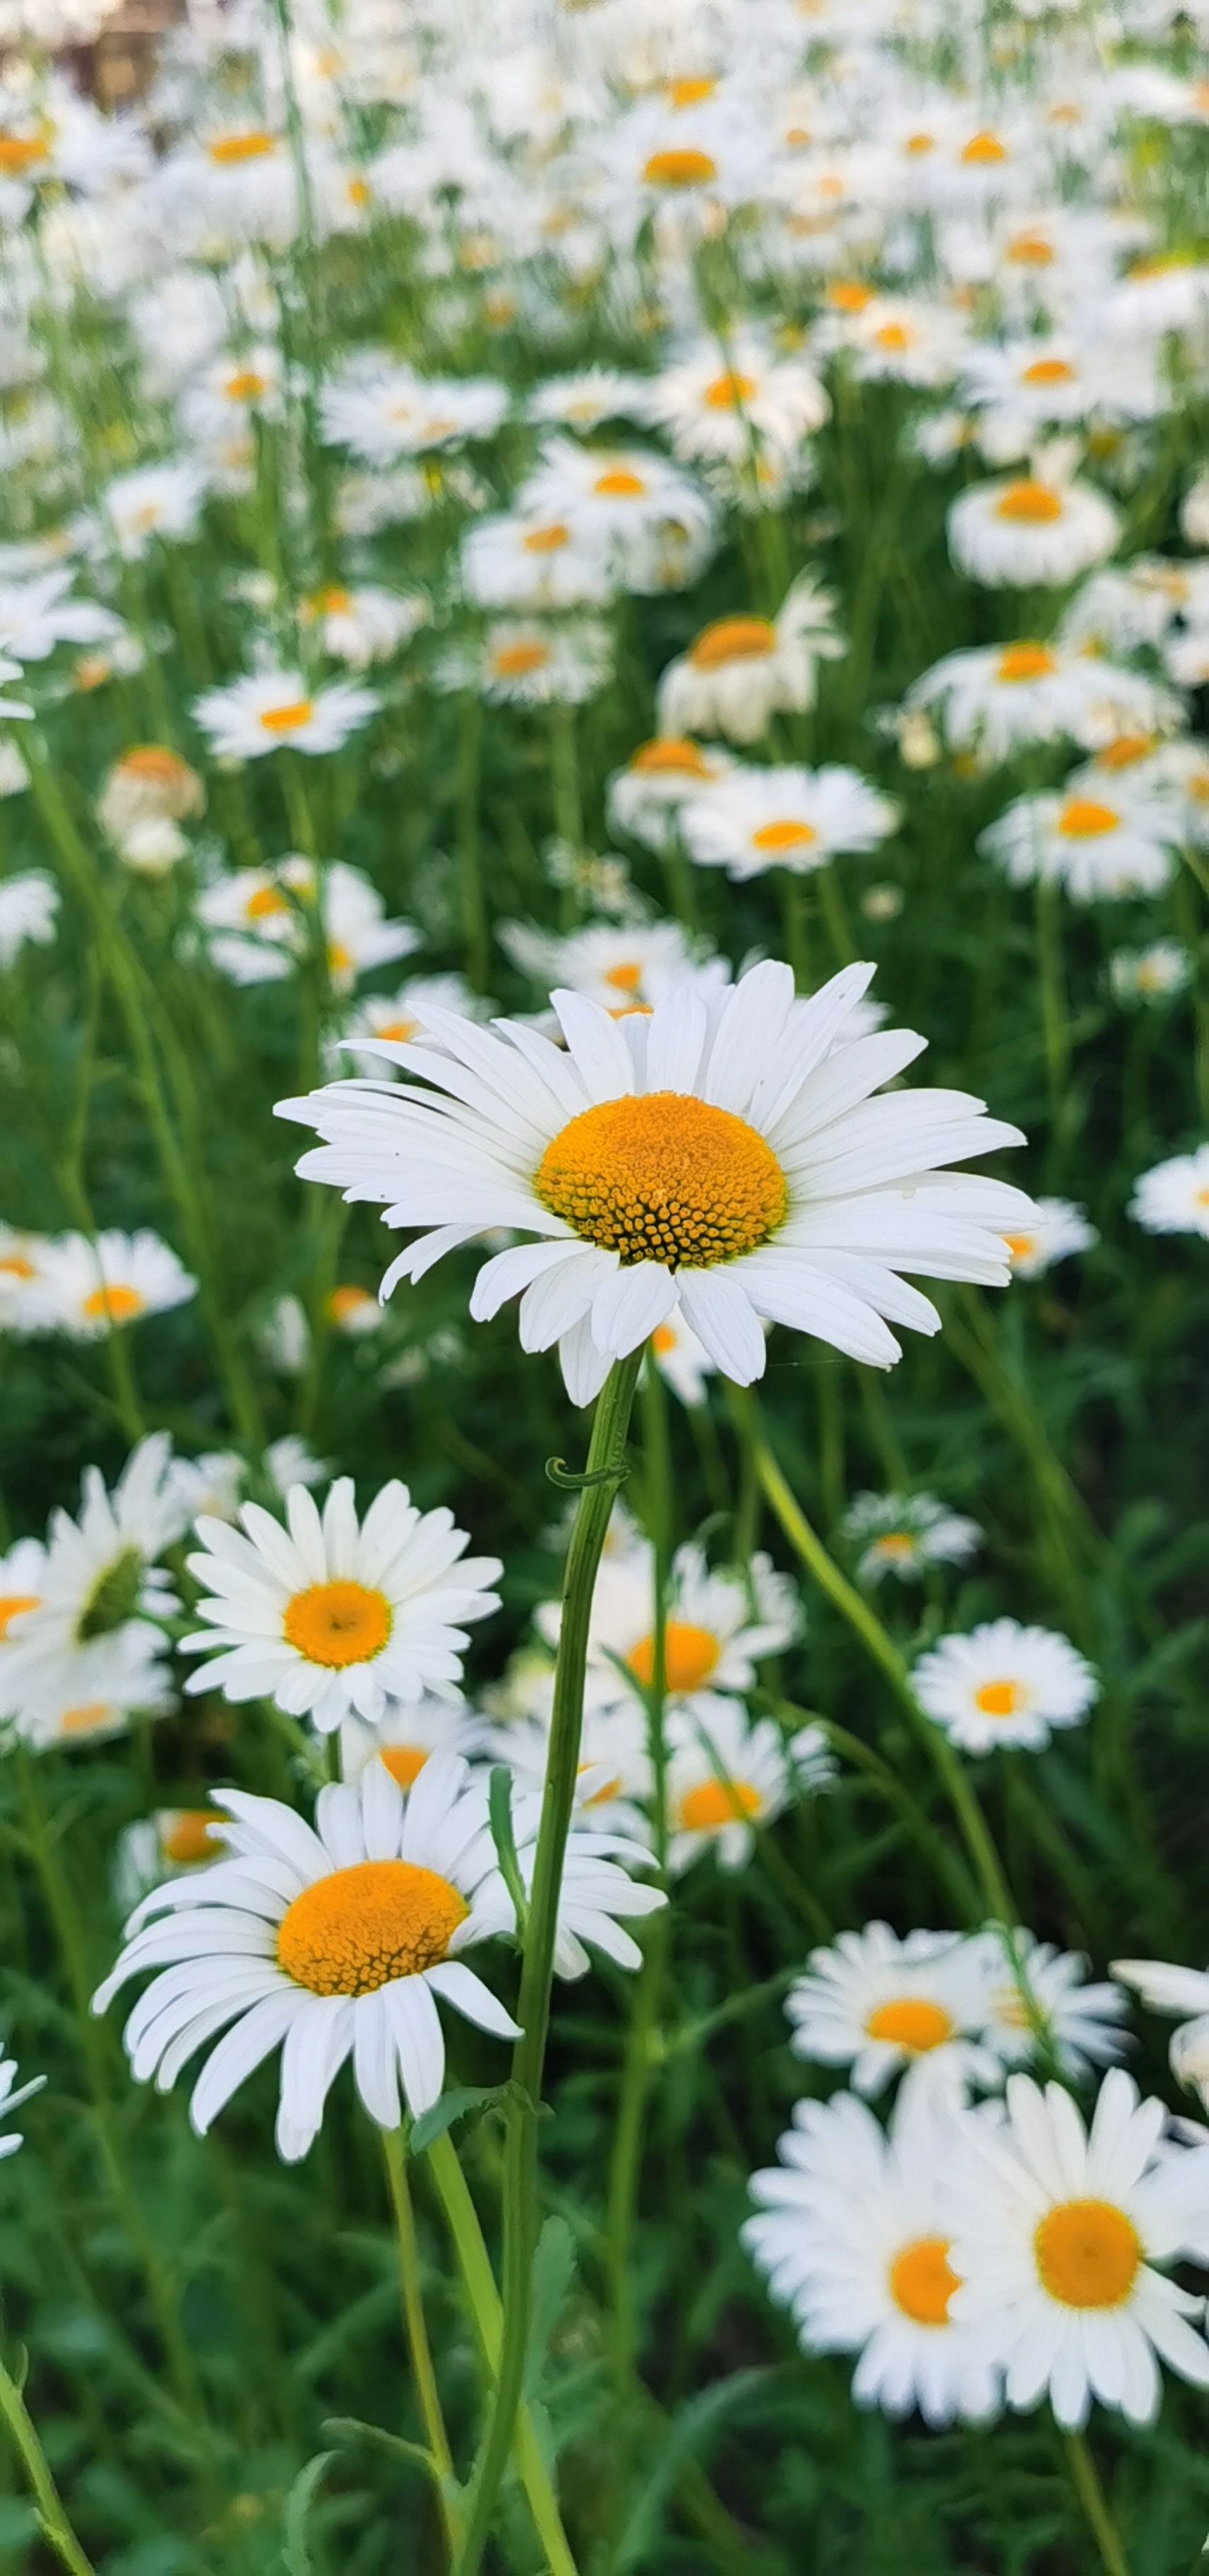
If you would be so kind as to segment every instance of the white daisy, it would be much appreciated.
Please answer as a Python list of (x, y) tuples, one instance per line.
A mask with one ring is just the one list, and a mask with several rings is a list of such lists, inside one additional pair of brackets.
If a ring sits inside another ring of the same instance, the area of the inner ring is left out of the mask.
[(1139, 1176), (1127, 1211), (1144, 1229), (1156, 1233), (1190, 1233), (1209, 1238), (1209, 1142), (1188, 1154), (1172, 1157)]
[(283, 747), (314, 755), (334, 752), (375, 712), (379, 702), (374, 692), (340, 680), (313, 690), (298, 670), (259, 673), (207, 691), (193, 703), (192, 714), (218, 758), (255, 759)]
[(358, 353), (343, 377), (329, 384), (320, 400), (323, 435), (331, 444), (344, 445), (370, 465), (389, 467), (402, 457), (450, 447), (469, 437), (488, 437), (497, 429), (509, 406), (508, 388), (490, 378), (424, 379), (408, 367), (377, 360), (372, 353)]
[(1094, 1246), (1100, 1240), (1097, 1231), (1088, 1221), (1083, 1210), (1069, 1201), (1047, 1198), (1036, 1201), (1034, 1219), (1028, 1228), (1005, 1237), (1014, 1276), (1029, 1279), (1043, 1276), (1058, 1262)]
[(1123, 1005), (1157, 1004), (1186, 990), (1191, 978), (1191, 959), (1187, 948), (1175, 939), (1160, 939), (1137, 951), (1119, 950), (1109, 959), (1109, 978), (1114, 998)]
[(811, 1724), (786, 1740), (771, 1717), (750, 1721), (740, 1702), (712, 1692), (698, 1692), (685, 1706), (671, 1708), (668, 1718), (667, 1814), (669, 1871), (676, 1876), (711, 1849), (725, 1870), (746, 1866), (755, 1850), (756, 1829), (773, 1821), (805, 1786), (816, 1792), (829, 1786), (836, 1773), (822, 1728)]
[(1018, 2409), (1032, 2408), (1047, 2392), (1059, 2424), (1075, 2428), (1085, 2423), (1093, 2396), (1139, 2424), (1153, 2421), (1162, 2395), (1158, 2359), (1198, 2386), (1209, 2387), (1209, 2348), (1194, 2327), (1204, 2306), (1153, 2268), (1193, 2249), (1206, 2224), (1206, 2189), (1200, 2156), (1163, 2140), (1167, 2114), (1158, 2100), (1142, 2100), (1127, 2073), (1116, 2067), (1104, 2077), (1089, 2133), (1071, 2096), (1056, 2083), (1042, 2090), (1024, 2074), (1008, 2079), (1006, 2123), (1001, 2130), (973, 2122), (967, 2132), (967, 2162), (953, 2177), (951, 2265), (961, 2282), (950, 2303), (956, 2321), (992, 2330), (1006, 2370), (1007, 2401)]
[(1112, 1961), (1112, 1975), (1134, 1990), (1148, 2009), (1172, 2017), (1190, 2014), (1191, 2018), (1182, 2021), (1170, 2040), (1169, 2059), (1175, 2080), (1197, 2092), (1204, 2107), (1209, 2111), (1209, 1973), (1177, 1964), (1149, 1960), (1127, 1959)]
[(527, 706), (587, 703), (606, 684), (612, 668), (613, 648), (608, 628), (601, 620), (585, 614), (557, 625), (521, 620), (502, 621), (489, 627), (476, 651), (456, 649), (432, 670), (433, 685), (455, 691), (476, 685), (488, 702)]
[(554, 505), (545, 511), (537, 501), (530, 514), (519, 511), (490, 515), (469, 529), (461, 545), (460, 574), (463, 594), (474, 606), (527, 613), (602, 606), (611, 599), (615, 584), (603, 547), (593, 542), (589, 531), (576, 525), (571, 513), (561, 517)]
[(874, 1921), (861, 1932), (842, 1932), (833, 1947), (811, 1952), (807, 1972), (790, 1990), (785, 2002), (795, 2054), (823, 2064), (848, 2067), (857, 2092), (872, 2097), (902, 2073), (911, 2092), (946, 2107), (960, 2101), (967, 2085), (996, 2088), (1002, 2073), (1001, 2055), (985, 2036), (995, 1967), (983, 1940), (917, 1930), (900, 1940), (885, 1923)]
[(130, 1235), (106, 1228), (93, 1241), (81, 1234), (64, 1234), (48, 1250), (44, 1272), (47, 1324), (82, 1341), (99, 1339), (144, 1317), (172, 1310), (195, 1296), (197, 1284), (168, 1245), (147, 1228)]
[(831, 413), (829, 399), (813, 368), (801, 357), (774, 354), (767, 334), (747, 326), (734, 333), (723, 350), (718, 342), (705, 344), (655, 377), (645, 388), (645, 414), (667, 432), (679, 456), (744, 464), (750, 457), (752, 445), (795, 456), (805, 437), (822, 426)]
[[(634, 1699), (626, 1705), (607, 1708), (587, 1707), (582, 1728), (576, 1786), (575, 1817), (585, 1828), (618, 1834), (649, 1849), (652, 1831), (644, 1809), (650, 1804), (652, 1779), (646, 1710)], [(492, 1733), (488, 1749), (493, 1760), (509, 1766), (520, 1790), (541, 1794), (547, 1776), (555, 1667), (544, 1661), (510, 1673), (509, 1686), (515, 1701), (524, 1698), (533, 1703), (530, 1714), (510, 1714)]]
[(736, 765), (726, 777), (683, 805), (680, 825), (690, 857), (699, 865), (725, 867), (733, 881), (742, 882), (778, 867), (807, 874), (825, 866), (838, 854), (868, 851), (895, 829), (901, 810), (851, 769), (832, 764), (815, 771), (799, 767), (758, 768)]
[(444, 1697), (425, 1696), (404, 1704), (388, 1700), (379, 1719), (371, 1725), (350, 1709), (341, 1720), (339, 1731), (341, 1778), (355, 1785), (370, 1761), (378, 1757), (404, 1794), (412, 1788), (421, 1769), (433, 1754), (454, 1753), (472, 1761), (486, 1753), (493, 1739), (489, 1725)]
[[(36, 1727), (41, 1711), (49, 1714), (123, 1696), (133, 1668), (161, 1645), (159, 1622), (174, 1612), (178, 1603), (170, 1580), (153, 1560), (180, 1537), (184, 1525), (171, 1472), (171, 1445), (166, 1433), (144, 1438), (131, 1453), (112, 1493), (94, 1465), (84, 1468), (82, 1508), (77, 1522), (59, 1507), (52, 1513), (36, 1608), (10, 1616), (0, 1678), (5, 1708)], [(160, 1687), (158, 1667), (151, 1679)]]
[(1014, 884), (1059, 883), (1076, 902), (1161, 891), (1170, 881), (1181, 831), (1179, 811), (1170, 800), (1115, 799), (1078, 793), (1020, 797), (979, 837), (978, 848), (998, 861)]
[(380, 1057), (356, 1044), (357, 1039), (409, 1041), (421, 1035), (416, 1006), (433, 1005), (469, 1018), (481, 1017), (486, 1007), (458, 973), (408, 978), (393, 994), (372, 994), (361, 999), (343, 1027), (343, 1050), (333, 1049), (334, 1069), (344, 1070), (345, 1052), (360, 1072), (381, 1076)]
[(379, 585), (361, 584), (353, 588), (329, 583), (302, 602), (298, 615), (303, 628), (318, 628), (326, 654), (358, 670), (393, 654), (425, 624), (431, 612), (429, 602), (421, 593), (392, 591)]
[(557, 424), (586, 435), (612, 418), (643, 418), (649, 388), (647, 379), (612, 368), (594, 365), (572, 374), (548, 379), (530, 392), (527, 407), (530, 419)]
[(583, 447), (571, 439), (554, 438), (518, 493), (519, 507), (545, 525), (552, 522), (570, 529), (581, 546), (607, 564), (614, 579), (639, 595), (679, 586), (698, 577), (716, 547), (716, 513), (708, 496), (690, 475), (653, 451), (641, 448)]
[(845, 648), (832, 623), (834, 600), (805, 572), (791, 585), (775, 620), (744, 614), (715, 619), (696, 636), (685, 655), (666, 666), (657, 691), (661, 735), (721, 734), (741, 744), (758, 741), (774, 712), (804, 712), (814, 704), (817, 662), (841, 655)]
[(901, 2417), (917, 2407), (928, 2424), (987, 2420), (999, 2410), (1000, 2380), (993, 2340), (983, 2328), (955, 2321), (950, 2309), (958, 2281), (950, 2263), (950, 2179), (965, 2120), (933, 2118), (904, 2099), (887, 2135), (863, 2103), (843, 2092), (829, 2102), (801, 2101), (794, 2108), (792, 2128), (778, 2140), (779, 2166), (752, 2175), (749, 2187), (760, 2214), (744, 2222), (741, 2237), (775, 2298), (789, 2306), (804, 2350), (859, 2352), (852, 2392), (856, 2402)]
[[(639, 1919), (661, 1909), (669, 1901), (664, 1890), (636, 1881), (632, 1873), (651, 1870), (655, 1857), (645, 1842), (604, 1828), (594, 1814), (588, 1823), (592, 1774), (584, 1774), (589, 1793), (577, 1810), (568, 1837), (559, 1894), (554, 1960), (557, 1975), (573, 1981), (589, 1971), (591, 1949), (599, 1949), (618, 1966), (632, 1973), (641, 1966), (642, 1952), (619, 1918)], [(519, 1875), (526, 1894), (531, 1896), (542, 1802), (539, 1793), (522, 1794), (513, 1801), (513, 1819)], [(516, 1938), (516, 1916), (513, 1900), (498, 1869), (479, 1894), (483, 1924)]]
[(1120, 536), (1120, 520), (1115, 507), (1090, 485), (1035, 473), (981, 483), (962, 494), (951, 506), (948, 521), (949, 544), (956, 565), (973, 579), (987, 586), (1063, 585), (1113, 553)]
[(934, 711), (953, 750), (972, 752), (985, 763), (1003, 762), (1025, 745), (1068, 737), (1089, 750), (1131, 731), (1155, 732), (1165, 695), (1149, 677), (1093, 655), (1032, 639), (1020, 639), (1003, 645), (982, 647), (946, 655), (910, 687), (905, 703), (908, 712)]
[(870, 1098), (920, 1050), (915, 1035), (890, 1031), (835, 1045), (871, 977), (867, 966), (846, 969), (809, 1000), (795, 998), (791, 969), (766, 962), (725, 995), (673, 990), (650, 1014), (614, 1020), (580, 995), (553, 995), (567, 1052), (511, 1022), (483, 1032), (447, 1013), (425, 1012), (422, 1025), (440, 1044), (384, 1050), (418, 1079), (405, 1085), (348, 1082), (279, 1105), (279, 1113), (317, 1128), (325, 1143), (303, 1156), (299, 1173), (387, 1206), (389, 1224), (429, 1229), (389, 1267), (383, 1287), (420, 1275), (443, 1253), (496, 1225), (536, 1235), (540, 1240), (496, 1255), (479, 1275), (470, 1308), (481, 1319), (520, 1292), (523, 1346), (559, 1349), (572, 1400), (589, 1402), (609, 1369), (679, 1308), (723, 1373), (746, 1384), (764, 1371), (763, 1317), (784, 1322), (881, 1366), (900, 1356), (882, 1315), (933, 1331), (936, 1311), (898, 1276), (899, 1267), (1002, 1285), (1007, 1275), (1002, 1234), (1031, 1217), (1031, 1203), (1007, 1185), (967, 1175), (944, 1177), (941, 1165), (1021, 1139), (966, 1094), (905, 1092)]
[(196, 1606), (204, 1628), (183, 1641), (183, 1651), (208, 1656), (185, 1683), (190, 1693), (218, 1688), (233, 1702), (268, 1696), (291, 1715), (309, 1715), (320, 1732), (332, 1733), (350, 1712), (377, 1724), (390, 1699), (415, 1703), (427, 1690), (453, 1700), (460, 1698), (461, 1650), (469, 1643), (461, 1623), (477, 1621), (499, 1606), (490, 1587), (503, 1568), (496, 1558), (460, 1560), (469, 1541), (446, 1508), (421, 1514), (397, 1479), (383, 1487), (359, 1524), (351, 1478), (332, 1485), (322, 1515), (304, 1485), (294, 1485), (286, 1496), (287, 1531), (265, 1510), (249, 1502), (240, 1511), (241, 1530), (204, 1517), (197, 1526), (205, 1551), (189, 1559), (189, 1571), (207, 1590)]
[(1006, 2064), (1022, 2064), (1038, 2053), (1042, 2041), (1046, 2041), (1064, 2076), (1078, 2082), (1096, 2065), (1112, 2061), (1123, 2053), (1125, 1999), (1119, 1987), (1106, 1981), (1086, 1983), (1088, 1961), (1017, 1929), (1009, 1947), (1005, 1934), (990, 1931), (985, 1935), (992, 1972), (986, 2030), (993, 2046)]
[[(757, 1551), (744, 1571), (709, 1571), (702, 1548), (690, 1542), (678, 1549), (672, 1563), (664, 1641), (666, 1698), (670, 1705), (703, 1692), (741, 1693), (755, 1685), (759, 1661), (780, 1651), (797, 1633), (801, 1611), (792, 1581), (775, 1569), (767, 1555)], [(596, 1705), (623, 1705), (634, 1696), (634, 1684), (648, 1690), (654, 1681), (654, 1554), (648, 1542), (642, 1540), (603, 1560), (593, 1599), (588, 1644), (589, 1692)], [(548, 1603), (535, 1612), (538, 1631), (552, 1648), (557, 1645), (561, 1627), (562, 1603)]]
[(1041, 1749), (1049, 1742), (1051, 1732), (1081, 1723), (1095, 1702), (1099, 1687), (1092, 1667), (1064, 1636), (1002, 1617), (964, 1633), (947, 1636), (915, 1663), (911, 1677), (915, 1696), (928, 1715), (965, 1751), (981, 1755), (1001, 1746)]
[(25, 945), (47, 945), (56, 937), (59, 893), (54, 880), (44, 870), (32, 869), (17, 872), (0, 880), (0, 971), (11, 967)]
[(40, 1605), (47, 1549), (37, 1539), (30, 1537), (19, 1540), (5, 1553), (0, 1556), (0, 1698), (3, 1694), (3, 1659), (11, 1623), (25, 1612), (37, 1609)]
[(9, 1661), (0, 1656), (0, 1707), (11, 1698), (18, 1702), (11, 1712), (16, 1736), (34, 1751), (82, 1748), (127, 1733), (134, 1719), (165, 1715), (177, 1706), (169, 1668), (148, 1628), (134, 1621), (118, 1631), (79, 1644), (71, 1655), (62, 1655), (45, 1678), (23, 1676), (19, 1693), (8, 1687)]
[(649, 923), (593, 924), (561, 937), (525, 924), (502, 923), (498, 930), (499, 942), (516, 965), (547, 992), (555, 985), (586, 995), (615, 1018), (634, 1011), (649, 1013), (660, 998), (685, 981), (695, 982), (701, 991), (718, 991), (732, 981), (725, 960), (702, 960), (682, 927), (674, 919)]
[(130, 1978), (152, 1968), (158, 1972), (127, 2020), (125, 2040), (135, 2078), (167, 2091), (198, 2048), (224, 2031), (195, 2084), (190, 2106), (193, 2127), (203, 2135), (242, 2081), (279, 2045), (283, 2044), (276, 2147), (286, 2162), (304, 2156), (318, 2131), (331, 2082), (351, 2055), (358, 2094), (370, 2117), (387, 2130), (400, 2125), (399, 2087), (413, 2119), (433, 2105), (443, 2087), (445, 2056), (437, 1996), (497, 2038), (518, 2036), (514, 2020), (464, 1961), (464, 1952), (497, 1926), (483, 1920), (479, 1893), (496, 1872), (484, 1789), (469, 1785), (466, 1764), (453, 1754), (427, 1763), (407, 1801), (380, 1762), (370, 1762), (358, 1787), (328, 1785), (319, 1793), (313, 1830), (287, 1805), (233, 1789), (216, 1794), (218, 1832), (231, 1857), (199, 1874), (171, 1880), (142, 1902), (126, 1926), (126, 1947), (93, 2001), (99, 2013)]
[(639, 745), (624, 768), (614, 773), (607, 789), (607, 811), (610, 828), (637, 840), (660, 855), (668, 853), (678, 838), (679, 818), (686, 801), (725, 776), (732, 765), (731, 756), (715, 747), (705, 748), (688, 738), (664, 735)]
[[(47, 2078), (40, 2076), (29, 2080), (21, 2087), (14, 2089), (14, 2080), (17, 2073), (17, 2062), (13, 2059), (7, 2058), (0, 2061), (0, 2121), (5, 2121), (44, 2086)], [(0, 2138), (0, 2159), (7, 2158), (17, 2152), (23, 2143), (22, 2133), (8, 2132)]]
[[(146, 828), (173, 825), (202, 813), (206, 802), (202, 780), (186, 761), (165, 745), (139, 744), (122, 754), (109, 771), (97, 803), (97, 816), (103, 830), (123, 851)], [(187, 844), (178, 836), (180, 852)]]
[(978, 1548), (984, 1534), (975, 1520), (953, 1513), (933, 1495), (921, 1493), (911, 1495), (863, 1493), (854, 1497), (841, 1523), (841, 1534), (850, 1546), (858, 1550), (857, 1573), (862, 1582), (875, 1583), (891, 1572), (901, 1581), (920, 1580), (931, 1564), (964, 1563)]
[(100, 505), (119, 554), (126, 560), (142, 559), (155, 536), (185, 540), (195, 535), (205, 492), (205, 479), (195, 462), (183, 457), (156, 465), (146, 465), (113, 478), (104, 488)]
[(168, 1878), (209, 1867), (223, 1858), (220, 1820), (212, 1806), (197, 1809), (165, 1808), (123, 1827), (114, 1852), (111, 1885), (115, 1906), (127, 1915), (141, 1899)]

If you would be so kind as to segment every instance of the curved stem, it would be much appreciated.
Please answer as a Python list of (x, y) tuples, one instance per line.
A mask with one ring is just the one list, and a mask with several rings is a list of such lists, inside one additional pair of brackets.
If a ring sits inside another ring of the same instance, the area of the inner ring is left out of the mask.
[(401, 2132), (394, 2130), (382, 2134), (383, 2151), (395, 2223), (405, 2324), (416, 2390), (439, 2493), (447, 2541), (451, 2550), (458, 2544), (460, 2526), (454, 2465), (445, 2426), (425, 2320), (417, 2238)]
[(72, 2576), (94, 2576), (92, 2565), (72, 2529), (50, 2471), (37, 2433), (18, 2385), (0, 2363), (0, 2412), (24, 2467), (35, 2501), (37, 2521), (43, 2538)]
[(1095, 2536), (1106, 2576), (1129, 2576), (1129, 2566), (1093, 2458), (1084, 2436), (1077, 2432), (1066, 2432), (1065, 2446), (1073, 2484), (1090, 2528)]
[(588, 1457), (588, 1481), (581, 1489), (566, 1562), (548, 1764), (532, 1883), (517, 2015), (522, 2032), (513, 2056), (514, 2094), (509, 2106), (503, 2177), (503, 2331), (496, 2389), (472, 2484), (467, 2533), (456, 2564), (456, 2576), (477, 2576), (512, 2443), (522, 2387), (529, 2332), (532, 2259), (537, 2235), (537, 2148), (538, 2112), (549, 2018), (560, 1886), (577, 1776), (590, 1616), (596, 1576), (615, 1496), (625, 1471), (625, 1443), (642, 1354), (642, 1346), (612, 1366), (597, 1402)]
[[(462, 2168), (447, 2132), (428, 2149), (429, 2162), (454, 2243), (483, 2356), (493, 2376), (498, 2368), (502, 2328), (501, 2304), (474, 2204)], [(534, 2523), (546, 2555), (551, 2576), (578, 2576), (562, 2524), (555, 2495), (540, 2451), (530, 2409), (523, 2401), (518, 2412), (515, 2449), (518, 2470)]]

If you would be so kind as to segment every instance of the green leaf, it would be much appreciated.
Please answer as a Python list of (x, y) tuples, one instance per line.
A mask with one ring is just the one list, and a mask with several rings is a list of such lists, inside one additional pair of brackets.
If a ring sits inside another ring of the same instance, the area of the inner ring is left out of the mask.
[(459, 2088), (446, 2093), (412, 2124), (408, 2138), (408, 2151), (413, 2157), (422, 2154), (458, 2120), (473, 2111), (481, 2111), (505, 2099), (512, 2088), (506, 2083), (498, 2086)]
[(640, 2486), (612, 2562), (612, 2576), (627, 2576), (627, 2571), (638, 2566), (658, 2540), (663, 2510), (685, 2465), (694, 2458), (725, 2417), (766, 2386), (772, 2373), (765, 2369), (748, 2369), (734, 2374), (688, 2401), (671, 2420), (661, 2438), (654, 2463), (644, 2483)]
[(335, 2438), (348, 2441), (363, 2440), (421, 2467), (439, 2486), (441, 2478), (430, 2452), (422, 2446), (396, 2435), (385, 2428), (354, 2417), (339, 2417), (324, 2420), (321, 2430)]
[(528, 1900), (521, 1875), (515, 1841), (512, 1814), (512, 1774), (506, 1766), (498, 1765), (492, 1768), (489, 1791), (489, 1816), (490, 1828), (501, 1872), (515, 1911), (517, 1940), (523, 1942), (528, 1914)]
[(285, 2503), (283, 2543), (283, 2560), (289, 2576), (316, 2576), (306, 2542), (307, 2518), (326, 2469), (339, 2455), (330, 2450), (314, 2455), (295, 2479)]

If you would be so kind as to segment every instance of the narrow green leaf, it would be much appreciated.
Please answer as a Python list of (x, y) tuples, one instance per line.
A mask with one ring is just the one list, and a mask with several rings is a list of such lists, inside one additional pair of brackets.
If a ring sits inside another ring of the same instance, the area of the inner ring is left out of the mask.
[(289, 2576), (316, 2576), (306, 2540), (307, 2518), (326, 2469), (339, 2455), (331, 2450), (316, 2454), (300, 2472), (290, 2490), (284, 2509), (283, 2560)]

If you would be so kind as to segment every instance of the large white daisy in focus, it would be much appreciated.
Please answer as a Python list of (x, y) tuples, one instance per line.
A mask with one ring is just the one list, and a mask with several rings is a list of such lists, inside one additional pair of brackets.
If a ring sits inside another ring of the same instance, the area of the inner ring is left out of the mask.
[(332, 1485), (321, 1514), (306, 1487), (296, 1483), (286, 1496), (287, 1530), (262, 1507), (248, 1502), (240, 1511), (241, 1530), (205, 1516), (197, 1524), (204, 1551), (188, 1559), (190, 1572), (208, 1591), (196, 1606), (204, 1628), (181, 1642), (183, 1651), (207, 1656), (184, 1685), (190, 1693), (218, 1688), (233, 1702), (269, 1696), (290, 1715), (308, 1715), (320, 1733), (331, 1733), (352, 1713), (374, 1725), (392, 1700), (414, 1702), (426, 1693), (458, 1700), (465, 1622), (477, 1621), (499, 1606), (491, 1585), (502, 1570), (498, 1558), (462, 1559), (468, 1540), (446, 1508), (421, 1514), (398, 1479), (384, 1486), (359, 1524), (351, 1478)]
[(195, 2084), (190, 2107), (193, 2126), (202, 2135), (237, 2088), (278, 2044), (283, 2048), (276, 2146), (285, 2162), (304, 2156), (318, 2131), (331, 2082), (350, 2055), (361, 2102), (383, 2129), (400, 2125), (399, 2087), (413, 2118), (431, 2106), (443, 2088), (445, 2056), (437, 1996), (496, 2037), (516, 2037), (517, 2025), (460, 1954), (498, 1927), (480, 1920), (479, 1895), (497, 1869), (483, 1788), (470, 1786), (466, 1763), (452, 1754), (429, 1761), (407, 1801), (381, 1762), (370, 1762), (358, 1787), (327, 1785), (318, 1796), (314, 1829), (284, 1803), (230, 1789), (214, 1799), (227, 1818), (214, 1829), (231, 1856), (198, 1874), (171, 1879), (141, 1902), (127, 1923), (125, 1947), (93, 2002), (100, 2013), (132, 1975), (158, 1970), (126, 2022), (125, 2040), (134, 2076), (167, 2092), (196, 2050), (223, 2032)]
[(813, 1334), (856, 1358), (884, 1368), (901, 1356), (889, 1322), (934, 1332), (937, 1310), (900, 1272), (1007, 1285), (1006, 1235), (1032, 1221), (1032, 1203), (1011, 1185), (942, 1168), (974, 1153), (1024, 1141), (967, 1093), (900, 1091), (874, 1098), (922, 1049), (915, 1033), (882, 1031), (844, 1043), (844, 1029), (872, 977), (870, 966), (849, 966), (810, 999), (796, 998), (790, 967), (767, 960), (725, 993), (673, 989), (649, 1013), (616, 1019), (580, 994), (553, 994), (566, 1051), (526, 1026), (500, 1020), (488, 1031), (434, 1008), (418, 1011), (425, 1043), (382, 1045), (380, 1053), (416, 1078), (407, 1083), (348, 1080), (278, 1105), (278, 1113), (317, 1130), (323, 1142), (300, 1159), (299, 1174), (385, 1208), (385, 1222), (418, 1235), (388, 1268), (382, 1290), (421, 1276), (445, 1253), (496, 1227), (538, 1238), (493, 1255), (475, 1281), (470, 1313), (483, 1320), (519, 1294), (521, 1346), (538, 1351), (557, 1343), (572, 1401), (590, 1402), (611, 1365), (680, 1311), (719, 1370), (744, 1385), (765, 1367), (764, 1318)]
[(997, 2328), (1011, 2406), (1028, 2410), (1048, 2392), (1058, 2423), (1071, 2428), (1085, 2423), (1093, 2396), (1139, 2424), (1153, 2421), (1162, 2394), (1158, 2359), (1201, 2388), (1209, 2387), (1209, 2348), (1195, 2326), (1205, 2306), (1153, 2268), (1201, 2245), (1209, 2202), (1202, 2155), (1163, 2138), (1168, 2114), (1159, 2100), (1140, 2100), (1132, 2078), (1116, 2067), (1104, 2078), (1089, 2133), (1071, 2096), (1057, 2083), (1041, 2088), (1023, 2074), (1009, 2078), (1004, 2128), (970, 2124), (966, 2168), (954, 2177), (950, 2262), (960, 2281), (950, 2308), (957, 2322)]

